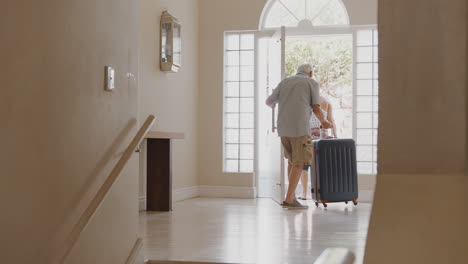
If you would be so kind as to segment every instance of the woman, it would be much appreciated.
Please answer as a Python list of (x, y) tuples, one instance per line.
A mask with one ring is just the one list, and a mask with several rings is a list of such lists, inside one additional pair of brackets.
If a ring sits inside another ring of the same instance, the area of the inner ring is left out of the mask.
[[(332, 124), (333, 137), (338, 138), (334, 117), (333, 119), (333, 109), (331, 103), (325, 98), (321, 95), (320, 102), (321, 108), (325, 119)], [(311, 137), (313, 140), (320, 139), (320, 122), (315, 115), (312, 115), (310, 122), (311, 126)], [(309, 166), (305, 166), (302, 172), (301, 178), (301, 182), (303, 189), (303, 196), (298, 198), (302, 200), (307, 200), (308, 178)], [(322, 135), (328, 137), (331, 135)]]

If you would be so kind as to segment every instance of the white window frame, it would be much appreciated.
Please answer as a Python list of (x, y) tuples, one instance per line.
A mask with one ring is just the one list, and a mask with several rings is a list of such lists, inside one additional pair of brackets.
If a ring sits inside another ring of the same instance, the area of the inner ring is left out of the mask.
[[(252, 173), (255, 171), (256, 151), (256, 103), (256, 89), (257, 91), (256, 82), (257, 75), (256, 68), (256, 44), (255, 31), (227, 31), (224, 35), (224, 43), (225, 43), (223, 51), (224, 55), (224, 61), (223, 65), (224, 69), (223, 88), (223, 173)], [(235, 67), (239, 67), (239, 79), (237, 82), (239, 85), (239, 92), (238, 96), (228, 96), (228, 82), (232, 82), (227, 79), (228, 73), (227, 71), (229, 66), (227, 56), (228, 52), (235, 52), (239, 52), (239, 63)], [(253, 65), (247, 65), (253, 67), (253, 79), (246, 81), (241, 80), (241, 68), (242, 66), (240, 53), (243, 52), (253, 52)], [(228, 35), (239, 35), (239, 49), (234, 50), (228, 49), (227, 44)], [(253, 38), (253, 49), (241, 49), (241, 35), (251, 35)], [(240, 99), (239, 100), (238, 112), (227, 112), (227, 102), (228, 98)], [(227, 127), (227, 114), (239, 114), (238, 127), (231, 128)], [(253, 99), (252, 112), (243, 112), (241, 108), (241, 99)], [(244, 128), (241, 125), (241, 116), (244, 114), (253, 116), (253, 122), (252, 127)], [(252, 86), (252, 96), (241, 96), (241, 83), (250, 83)], [(238, 143), (228, 142), (227, 139), (227, 130), (238, 130)], [(241, 146), (251, 146), (253, 158), (241, 158)], [(227, 157), (227, 145), (237, 145), (238, 147), (237, 158)], [(251, 130), (252, 132), (251, 143), (242, 142), (240, 136), (242, 130), (246, 131)], [(237, 170), (229, 170), (227, 163), (230, 161), (237, 161)], [(242, 161), (251, 163), (251, 169), (243, 169), (241, 165)]]
[[(378, 33), (376, 24), (369, 26), (354, 26), (353, 29), (353, 100), (353, 137), (356, 142), (356, 145), (358, 157), (358, 173), (361, 175), (377, 175), (377, 154), (378, 143), (376, 139), (378, 136), (373, 134), (378, 132), (378, 123), (374, 122), (375, 118), (374, 117), (379, 114), (378, 106), (376, 110), (374, 100), (377, 99), (377, 104), (379, 98), (378, 85), (379, 77), (374, 68), (378, 63)], [(372, 78), (364, 79), (372, 82), (372, 91), (370, 95), (358, 95), (358, 90), (359, 88), (357, 84), (358, 80), (365, 80), (363, 79), (358, 79), (357, 65), (361, 63), (372, 63)], [(359, 128), (357, 123), (358, 119), (358, 97), (372, 97), (372, 109), (367, 113), (371, 114), (371, 128)], [(367, 47), (372, 48), (372, 57), (371, 62), (358, 62), (357, 54), (359, 47)], [(372, 31), (372, 45), (357, 45), (357, 35), (359, 31)], [(361, 144), (358, 140), (358, 130), (365, 129), (372, 130), (372, 144)], [(371, 161), (367, 161), (359, 160), (359, 148), (364, 146), (365, 147), (371, 147)], [(370, 173), (364, 173), (359, 170), (360, 163), (371, 163), (372, 168)]]
[[(272, 27), (267, 27), (265, 26), (266, 22), (274, 3), (280, 0), (268, 0), (263, 10), (260, 19), (259, 28), (260, 32), (262, 30), (273, 30), (281, 28), (279, 27), (276, 28)], [(343, 4), (343, 0), (339, 0), (340, 5), (342, 6), (346, 14), (346, 23), (342, 25), (332, 25), (314, 26), (314, 28), (318, 28), (323, 27), (323, 28), (332, 27), (345, 27), (349, 25), (350, 23), (349, 14), (347, 9), (344, 3)], [(286, 30), (298, 28), (296, 27), (285, 27), (288, 29)], [(316, 13), (318, 14), (313, 18), (315, 19), (320, 13)], [(330, 3), (328, 3), (324, 5), (328, 5)]]

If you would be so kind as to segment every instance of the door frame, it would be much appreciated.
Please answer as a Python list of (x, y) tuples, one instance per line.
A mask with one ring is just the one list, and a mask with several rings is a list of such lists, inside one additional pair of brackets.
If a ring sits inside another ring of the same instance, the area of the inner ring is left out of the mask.
[[(330, 26), (306, 28), (293, 28), (285, 27), (285, 35), (281, 37), (320, 36), (349, 35), (352, 37), (353, 45), (352, 73), (353, 77), (352, 87), (353, 95), (353, 105), (356, 105), (356, 56), (357, 48), (355, 39), (357, 31), (362, 30), (373, 30), (377, 29), (377, 25), (355, 25), (351, 26)], [(255, 51), (256, 49), (255, 60), (255, 107), (256, 111), (255, 116), (255, 124), (256, 130), (259, 128), (258, 111), (259, 107), (264, 107), (263, 103), (258, 101), (260, 91), (259, 82), (259, 74), (258, 70), (259, 64), (259, 56), (258, 52), (259, 48), (259, 38), (272, 37), (282, 28), (278, 28), (274, 29), (262, 30), (255, 31)], [(255, 153), (254, 171), (256, 195), (258, 197), (258, 191), (260, 182), (258, 177), (259, 165), (259, 133), (255, 130), (255, 145), (254, 149)], [(356, 139), (356, 118), (355, 109), (353, 106), (353, 125), (352, 123), (353, 138)], [(286, 175), (283, 175), (281, 181), (281, 194), (284, 198), (285, 190), (285, 179)], [(285, 170), (285, 163), (282, 161), (282, 174)], [(285, 58), (282, 58), (282, 63), (285, 64)], [(284, 78), (284, 72), (282, 74)]]

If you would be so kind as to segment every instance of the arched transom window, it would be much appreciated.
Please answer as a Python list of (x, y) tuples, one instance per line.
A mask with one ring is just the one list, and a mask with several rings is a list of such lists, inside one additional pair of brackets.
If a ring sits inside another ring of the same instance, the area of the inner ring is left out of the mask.
[(261, 29), (274, 28), (278, 28), (282, 26), (291, 27), (316, 26), (332, 26), (349, 25), (349, 18), (345, 7), (341, 0), (270, 0), (262, 16)]

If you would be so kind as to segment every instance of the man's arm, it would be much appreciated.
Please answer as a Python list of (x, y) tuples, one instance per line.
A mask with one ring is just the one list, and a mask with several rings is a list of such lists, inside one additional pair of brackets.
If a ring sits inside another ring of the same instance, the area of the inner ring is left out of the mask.
[(313, 111), (316, 116), (321, 123), (322, 127), (326, 129), (331, 128), (332, 128), (332, 125), (326, 120), (325, 119), (323, 113), (319, 104), (314, 104), (313, 106), (312, 104)]
[(268, 97), (265, 103), (266, 103), (266, 105), (272, 108), (274, 108), (276, 104), (275, 103), (273, 99), (270, 97), (272, 96)]
[(275, 107), (277, 102), (278, 102), (280, 90), (281, 84), (282, 86), (283, 81), (279, 83), (276, 89), (274, 89), (272, 93), (267, 99), (265, 103), (266, 103), (266, 105), (272, 108), (274, 108)]

